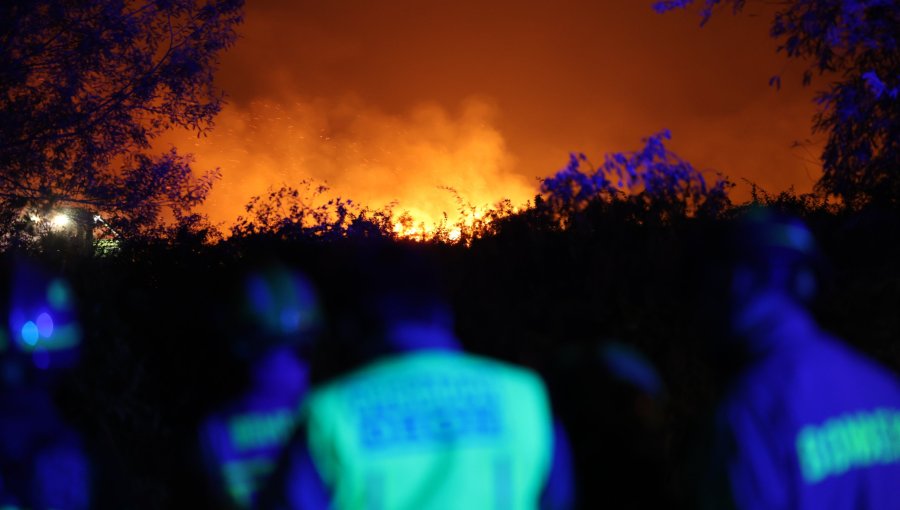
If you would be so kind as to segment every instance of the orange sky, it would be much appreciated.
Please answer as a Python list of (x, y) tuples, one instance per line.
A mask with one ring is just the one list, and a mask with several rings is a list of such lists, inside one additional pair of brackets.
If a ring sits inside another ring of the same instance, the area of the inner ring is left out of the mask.
[[(800, 86), (798, 63), (787, 63), (767, 34), (772, 12), (752, 5), (738, 18), (724, 10), (701, 30), (696, 12), (654, 13), (651, 0), (558, 0), (550, 1), (492, 0), (249, 0), (240, 40), (223, 58), (217, 81), (230, 98), (208, 138), (173, 133), (164, 140), (197, 155), (197, 171), (219, 166), (223, 172), (205, 208), (215, 222), (232, 223), (250, 196), (309, 177), (327, 182), (336, 193), (375, 206), (394, 200), (424, 218), (455, 210), (452, 196), (439, 186), (455, 187), (469, 201), (480, 204), (508, 198), (521, 203), (537, 191), (537, 177), (550, 175), (566, 163), (569, 151), (580, 151), (599, 162), (605, 152), (637, 149), (642, 137), (668, 127), (674, 132), (671, 148), (698, 167), (720, 170), (739, 184), (734, 197), (745, 199), (749, 189), (740, 179), (747, 178), (774, 192), (792, 186), (808, 192), (818, 175), (816, 148), (791, 148), (793, 141), (809, 139), (813, 90)], [(767, 86), (769, 76), (785, 72), (781, 92)]]

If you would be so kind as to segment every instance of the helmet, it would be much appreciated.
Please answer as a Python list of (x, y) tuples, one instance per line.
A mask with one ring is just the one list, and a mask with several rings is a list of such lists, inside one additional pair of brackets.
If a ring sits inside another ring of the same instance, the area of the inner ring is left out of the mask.
[(322, 319), (318, 300), (312, 284), (304, 275), (280, 262), (268, 262), (251, 269), (239, 277), (237, 302), (238, 306), (236, 317), (238, 323), (233, 336), (238, 354), (243, 357), (252, 357), (273, 347), (287, 345), (304, 348), (309, 346), (321, 326)]
[(800, 302), (808, 302), (814, 297), (817, 289), (816, 269), (820, 261), (820, 253), (813, 234), (800, 219), (780, 213), (770, 208), (754, 207), (738, 218), (731, 235), (731, 256), (734, 272), (733, 291), (740, 295), (765, 289), (782, 291)]

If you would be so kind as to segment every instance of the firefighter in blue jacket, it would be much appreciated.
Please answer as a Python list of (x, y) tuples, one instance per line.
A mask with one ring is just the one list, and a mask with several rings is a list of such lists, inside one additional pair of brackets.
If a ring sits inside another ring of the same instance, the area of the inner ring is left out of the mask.
[(267, 262), (243, 275), (239, 289), (239, 309), (233, 314), (231, 346), (236, 356), (248, 364), (250, 375), (249, 386), (239, 395), (207, 417), (200, 426), (200, 439), (202, 454), (214, 496), (220, 506), (226, 508), (256, 508), (258, 495), (264, 488), (295, 428), (301, 403), (307, 391), (309, 368), (304, 353), (319, 322), (319, 310), (316, 296), (310, 283), (303, 275), (279, 262)]
[(815, 293), (814, 261), (817, 257), (814, 237), (800, 221), (762, 209), (751, 211), (738, 221), (730, 236), (729, 258), (731, 263), (728, 294), (729, 350), (741, 354), (743, 369), (738, 371), (716, 420), (719, 440), (717, 469), (724, 489), (711, 505), (717, 508), (764, 509), (900, 509), (900, 383), (895, 375), (818, 328), (805, 306)]
[(37, 264), (19, 258), (10, 263), (10, 285), (0, 293), (9, 290), (8, 301), (0, 306), (6, 317), (0, 331), (0, 509), (32, 509), (85, 510), (91, 507), (91, 467), (80, 434), (63, 420), (54, 402), (54, 397), (63, 374), (77, 363), (80, 351), (81, 336), (72, 289), (64, 278), (54, 277)]

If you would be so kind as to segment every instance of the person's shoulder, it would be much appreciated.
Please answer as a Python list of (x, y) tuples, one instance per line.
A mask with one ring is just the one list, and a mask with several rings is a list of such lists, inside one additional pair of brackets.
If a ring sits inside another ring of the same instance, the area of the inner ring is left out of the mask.
[(524, 378), (532, 378), (540, 380), (540, 376), (533, 370), (527, 367), (499, 359), (471, 353), (463, 352), (457, 352), (453, 355), (459, 362), (475, 369), (480, 369), (495, 373), (501, 373), (514, 376), (520, 376)]
[(528, 367), (501, 360), (476, 355), (468, 354), (467, 356), (470, 363), (473, 368), (480, 373), (491, 374), (498, 378), (504, 380), (508, 388), (519, 387), (520, 391), (535, 392), (539, 394), (546, 394), (548, 390), (545, 382), (542, 376), (536, 371)]
[(520, 384), (545, 389), (545, 384), (538, 373), (528, 368), (500, 360), (462, 351), (444, 350), (424, 350), (385, 357), (356, 370), (332, 380), (314, 389), (307, 398), (307, 404), (328, 401), (364, 388), (369, 388), (374, 384), (391, 383), (411, 377), (416, 378), (426, 374), (430, 377), (444, 375), (474, 374), (480, 377), (516, 381)]
[(381, 357), (351, 371), (331, 378), (314, 386), (304, 400), (304, 408), (319, 407), (340, 399), (361, 389), (415, 370), (416, 360), (412, 356), (405, 354), (400, 354)]
[(786, 425), (818, 420), (853, 409), (875, 408), (881, 406), (900, 407), (900, 381), (890, 370), (838, 339), (824, 333), (811, 340), (794, 346), (749, 367), (735, 382), (727, 393), (721, 409), (732, 421), (741, 417), (759, 419), (771, 424), (775, 421)]
[(378, 359), (338, 380), (346, 384), (360, 383), (370, 379), (385, 376), (390, 377), (408, 373), (415, 373), (419, 371), (426, 371), (430, 373), (438, 373), (444, 370), (449, 371), (484, 370), (486, 374), (502, 372), (507, 373), (533, 373), (528, 369), (503, 361), (459, 350), (439, 349), (425, 349), (391, 355)]
[(893, 393), (894, 397), (900, 399), (900, 380), (897, 375), (884, 365), (865, 353), (853, 347), (845, 341), (824, 333), (809, 350), (810, 359), (809, 370), (813, 371), (824, 380), (829, 380), (838, 385), (851, 385), (873, 390), (877, 388), (888, 393)]

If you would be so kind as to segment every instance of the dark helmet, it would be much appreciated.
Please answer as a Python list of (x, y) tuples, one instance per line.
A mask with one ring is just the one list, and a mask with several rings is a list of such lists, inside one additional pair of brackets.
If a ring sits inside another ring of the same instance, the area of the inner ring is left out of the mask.
[(275, 346), (291, 346), (303, 349), (310, 345), (322, 323), (321, 312), (317, 296), (312, 284), (302, 273), (280, 262), (266, 262), (246, 271), (239, 277), (237, 287), (237, 310), (234, 319), (237, 327), (231, 332), (236, 350), (241, 357), (253, 357)]
[(780, 213), (771, 208), (752, 208), (738, 218), (730, 235), (730, 260), (733, 272), (732, 291), (738, 294), (757, 292), (763, 290), (776, 290), (784, 293), (805, 304), (815, 296), (817, 289), (816, 274), (820, 266), (820, 253), (813, 234), (800, 219)]
[(686, 275), (696, 296), (690, 309), (693, 330), (718, 361), (716, 367), (727, 378), (746, 361), (749, 338), (741, 325), (754, 314), (777, 302), (797, 304), (800, 309), (810, 305), (817, 292), (818, 277), (826, 267), (813, 234), (800, 219), (770, 208), (749, 207), (729, 222), (698, 223), (687, 248)]
[(393, 326), (400, 323), (428, 324), (449, 331), (453, 329), (452, 311), (434, 254), (428, 248), (411, 244), (375, 242), (370, 244), (360, 251), (358, 264), (360, 295), (363, 301), (359, 311), (369, 321), (370, 333), (368, 340), (380, 344), (380, 348), (391, 350), (403, 347), (394, 343), (396, 339), (389, 337), (388, 330)]

